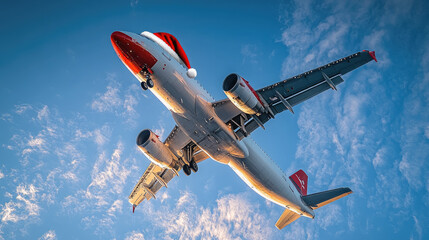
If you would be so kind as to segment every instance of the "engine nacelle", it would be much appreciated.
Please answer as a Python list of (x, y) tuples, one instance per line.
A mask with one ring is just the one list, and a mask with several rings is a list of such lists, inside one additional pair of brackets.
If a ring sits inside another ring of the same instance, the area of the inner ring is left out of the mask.
[(237, 74), (229, 74), (225, 79), (223, 83), (223, 90), (227, 96), (236, 107), (245, 113), (250, 114), (256, 114), (264, 112), (264, 107), (258, 95), (255, 91), (246, 80)]
[(150, 160), (155, 164), (163, 168), (167, 168), (171, 169), (175, 166), (177, 162), (177, 158), (170, 150), (166, 145), (159, 140), (158, 136), (148, 129), (145, 129), (138, 134), (137, 140), (137, 144), (139, 148), (145, 155)]

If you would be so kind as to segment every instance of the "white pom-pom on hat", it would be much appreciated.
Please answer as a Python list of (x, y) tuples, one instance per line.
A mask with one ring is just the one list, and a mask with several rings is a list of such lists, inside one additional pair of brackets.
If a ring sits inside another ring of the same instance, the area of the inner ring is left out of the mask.
[(197, 76), (197, 72), (196, 69), (192, 68), (189, 68), (187, 71), (187, 76), (190, 78), (195, 78)]

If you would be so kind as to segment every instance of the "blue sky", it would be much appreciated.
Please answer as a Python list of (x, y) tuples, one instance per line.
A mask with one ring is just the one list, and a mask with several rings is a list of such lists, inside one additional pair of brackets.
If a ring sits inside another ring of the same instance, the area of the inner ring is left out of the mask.
[[(424, 1), (287, 1), (243, 2), (221, 1), (202, 3), (198, 1), (134, 1), (106, 1), (102, 3), (41, 1), (8, 2), (2, 5), (0, 20), (1, 79), (0, 104), (0, 239), (313, 239), (426, 239), (429, 235), (429, 110), (429, 50), (428, 3)], [(226, 98), (221, 89), (222, 80), (231, 72), (240, 73), (256, 89), (364, 49), (375, 50), (378, 60), (344, 76), (345, 82), (338, 87), (338, 92), (328, 91), (296, 107), (294, 115), (286, 112), (251, 135), (288, 175), (301, 168), (309, 175), (309, 193), (348, 185), (355, 194), (317, 210), (315, 220), (301, 218), (280, 232), (273, 226), (284, 209), (255, 194), (229, 167), (210, 160), (201, 163), (199, 172), (188, 177), (183, 174), (171, 182), (168, 188), (159, 192), (159, 197), (138, 207), (134, 215), (127, 200), (129, 193), (150, 162), (136, 149), (135, 138), (142, 129), (151, 128), (165, 138), (174, 125), (171, 115), (151, 93), (141, 91), (137, 81), (119, 60), (110, 44), (110, 34), (115, 30), (169, 32), (178, 38), (188, 55), (192, 67), (197, 69), (199, 82), (218, 100)]]

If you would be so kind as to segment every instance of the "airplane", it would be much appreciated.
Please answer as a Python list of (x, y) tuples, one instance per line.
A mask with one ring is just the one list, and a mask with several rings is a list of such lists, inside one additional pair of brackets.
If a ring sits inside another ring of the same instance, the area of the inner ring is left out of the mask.
[(210, 158), (220, 163), (228, 165), (250, 188), (263, 197), (285, 208), (275, 225), (278, 229), (282, 229), (302, 216), (314, 219), (315, 215), (314, 210), (352, 193), (350, 188), (344, 187), (311, 194), (307, 194), (307, 185), (308, 177), (302, 169), (287, 177), (284, 173), (250, 137), (251, 133), (259, 127), (265, 129), (264, 124), (285, 110), (295, 113), (292, 107), (328, 89), (337, 90), (336, 86), (344, 81), (341, 76), (373, 60), (377, 61), (374, 51), (364, 50), (290, 78), (256, 90), (240, 75), (233, 73), (225, 78), (222, 86), (227, 98), (216, 102), (203, 87), (195, 80), (197, 73), (195, 69), (191, 67), (187, 56), (179, 42), (172, 34), (162, 32), (154, 33), (145, 31), (140, 34), (122, 31), (116, 31), (111, 34), (111, 42), (119, 58), (139, 81), (143, 90), (150, 90), (167, 108), (171, 113), (176, 125), (164, 142), (149, 128), (139, 132), (136, 143), (139, 149), (151, 162), (129, 196), (129, 201), (133, 206), (133, 211), (144, 200), (155, 198), (158, 191), (167, 185), (172, 178), (179, 175), (179, 171), (183, 169), (185, 176), (198, 171), (198, 163)]

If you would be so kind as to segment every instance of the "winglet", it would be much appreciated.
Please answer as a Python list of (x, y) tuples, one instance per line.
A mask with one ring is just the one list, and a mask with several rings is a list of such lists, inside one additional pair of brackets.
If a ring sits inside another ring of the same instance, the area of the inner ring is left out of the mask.
[(378, 62), (375, 55), (375, 51), (362, 50), (365, 52), (368, 52), (369, 54), (372, 58), (374, 60), (377, 62)]
[(137, 205), (133, 204), (133, 214)]

